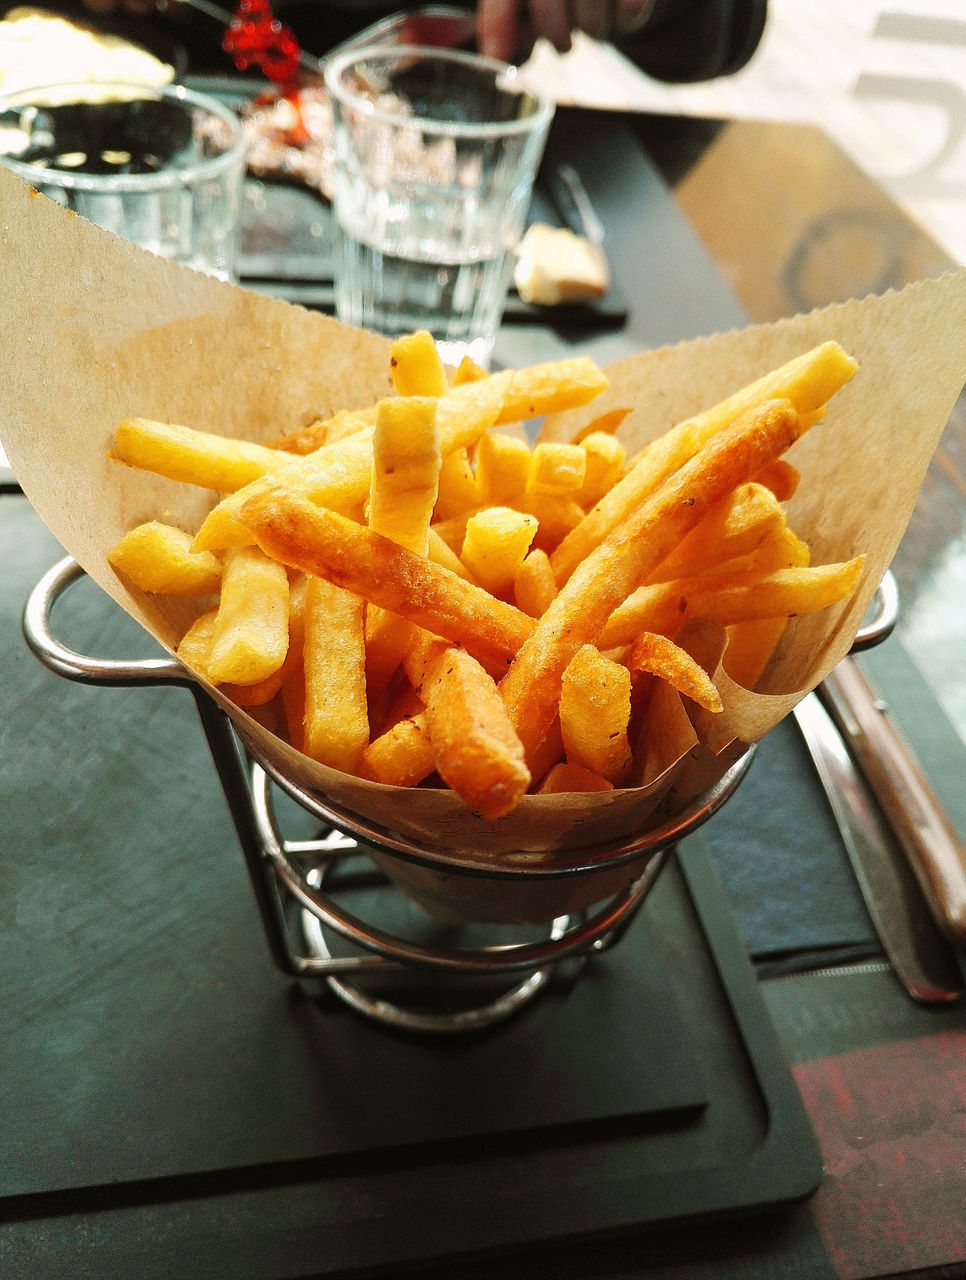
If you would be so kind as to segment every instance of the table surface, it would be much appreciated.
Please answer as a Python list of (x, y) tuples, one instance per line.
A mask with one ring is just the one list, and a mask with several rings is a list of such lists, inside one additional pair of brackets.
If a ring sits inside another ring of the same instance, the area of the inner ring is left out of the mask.
[[(662, 1228), (645, 1236), (577, 1242), (499, 1258), (500, 1276), (672, 1277), (953, 1275), (966, 1265), (966, 1172), (962, 1157), (966, 1108), (966, 1010), (920, 1008), (907, 999), (882, 956), (812, 784), (792, 730), (786, 724), (763, 749), (749, 785), (705, 832), (750, 957), (763, 966), (787, 949), (796, 952), (789, 973), (758, 982), (823, 1151), (826, 1175), (817, 1193), (804, 1203), (746, 1220)], [(820, 134), (806, 127), (634, 118), (595, 147), (607, 117), (564, 112), (551, 145), (583, 158), (585, 182), (607, 185), (608, 248), (628, 307), (626, 325), (518, 320), (501, 333), (496, 358), (518, 364), (580, 349), (605, 362), (630, 352), (891, 287), (948, 269), (953, 264)], [(904, 605), (896, 634), (862, 660), (895, 714), (960, 833), (966, 837), (966, 682), (961, 601), (966, 575), (966, 414), (961, 400), (945, 433), (894, 566)], [(91, 915), (93, 903), (117, 922), (138, 920), (139, 903), (113, 899), (109, 857), (93, 869), (97, 889), (80, 905), (67, 888), (74, 848), (94, 842), (84, 825), (100, 765), (114, 778), (139, 731), (96, 746), (100, 760), (84, 758), (84, 711), (57, 731), (63, 774), (47, 783), (48, 803), (38, 818), (22, 763), (31, 755), (3, 722), (4, 796), (12, 817), (11, 859), (20, 840), (47, 863), (42, 900), (25, 880), (15, 902), (4, 901), (0, 948), (37, 946), (15, 963), (54, 967), (90, 1021), (89, 1054), (97, 1053), (98, 1027), (111, 1024), (110, 986), (92, 991), (69, 965), (73, 944), (99, 929), (109, 947), (109, 929)], [(0, 1263), (8, 1246), (21, 1264), (32, 1240), (37, 1275), (58, 1274), (57, 1240), (98, 1240), (99, 1204), (95, 1199), (67, 1223), (55, 1223), (41, 1198), (0, 1235)], [(126, 964), (211, 964), (213, 982), (235, 981), (264, 957), (226, 960), (217, 945), (232, 946), (214, 905), (205, 928), (175, 960), (162, 955), (138, 953), (137, 935), (116, 959), (120, 991)], [(37, 715), (35, 738), (52, 737), (35, 705), (42, 697), (45, 714), (59, 706), (57, 680), (36, 680), (30, 656), (20, 651), (7, 662), (0, 685), (10, 721)], [(138, 756), (135, 775), (110, 801), (122, 842), (156, 840), (148, 794), (156, 759)], [(775, 827), (748, 833), (757, 807), (775, 784), (804, 794), (788, 802), (811, 833), (812, 871)], [(6, 494), (0, 531), (24, 572), (53, 561), (57, 548), (33, 531), (20, 497)], [(205, 818), (221, 875), (237, 877), (222, 814)], [(418, 1273), (468, 1278), (494, 1274), (494, 1259), (464, 1259)], [(143, 1013), (159, 1043), (180, 1013), (145, 999)], [(279, 1035), (278, 1011), (258, 1007), (252, 1034)], [(791, 907), (804, 882), (817, 909), (793, 919)], [(29, 1030), (35, 1010), (7, 1010), (5, 1023)], [(163, 721), (170, 713), (149, 700), (136, 714)], [(245, 1121), (264, 1113), (251, 1099), (235, 1098)], [(103, 1255), (89, 1274), (123, 1274)], [(163, 1257), (166, 1223), (159, 1219), (152, 1243)], [(637, 186), (622, 182), (636, 156)], [(84, 1071), (68, 1072), (74, 1089), (83, 1089)], [(248, 1275), (242, 1248), (232, 1274)], [(8, 1108), (21, 1095), (12, 1087), (0, 1100)], [(44, 1045), (44, 1062), (56, 1062), (57, 1046)], [(747, 878), (750, 862), (760, 862), (765, 874)], [(853, 964), (830, 964), (844, 947)]]

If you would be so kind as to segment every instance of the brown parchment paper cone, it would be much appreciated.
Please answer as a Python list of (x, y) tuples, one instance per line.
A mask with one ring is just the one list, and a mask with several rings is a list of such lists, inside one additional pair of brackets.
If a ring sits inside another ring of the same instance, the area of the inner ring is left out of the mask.
[[(54, 535), (99, 585), (170, 651), (198, 606), (131, 592), (106, 563), (107, 550), (137, 521), (161, 517), (194, 529), (214, 496), (108, 462), (107, 454), (117, 423), (128, 414), (184, 423), (200, 429), (263, 440), (338, 408), (363, 406), (390, 392), (387, 341), (311, 312), (218, 282), (147, 254), (52, 204), (0, 169), (0, 244), (3, 256), (0, 315), (4, 357), (0, 365), (0, 437), (23, 491)], [(815, 560), (841, 560), (861, 551), (869, 557), (867, 574), (853, 604), (796, 623), (767, 676), (765, 696), (721, 681), (726, 711), (701, 743), (685, 718), (672, 760), (651, 761), (646, 785), (600, 795), (528, 797), (509, 818), (485, 823), (446, 790), (380, 788), (310, 762), (213, 690), (255, 752), (299, 784), (395, 833), (414, 839), (454, 865), (425, 889), (403, 868), (415, 888), (452, 903), (460, 865), (508, 867), (567, 860), (566, 850), (636, 833), (671, 786), (688, 795), (688, 771), (703, 781), (734, 758), (733, 740), (760, 739), (846, 653), (872, 594), (905, 529), (928, 462), (961, 386), (966, 362), (966, 272), (889, 295), (638, 356), (610, 368), (611, 387), (591, 408), (548, 421), (544, 434), (562, 440), (609, 406), (635, 406), (620, 435), (632, 448), (825, 338), (835, 338), (861, 362), (860, 372), (834, 401), (826, 420), (795, 446), (792, 457), (805, 476), (791, 510), (792, 526), (811, 544)], [(474, 915), (538, 920), (600, 897), (596, 885), (572, 888), (542, 902), (536, 889), (519, 908), (501, 898), (506, 886), (472, 878), (464, 912)], [(626, 882), (641, 869), (615, 868), (616, 881)]]

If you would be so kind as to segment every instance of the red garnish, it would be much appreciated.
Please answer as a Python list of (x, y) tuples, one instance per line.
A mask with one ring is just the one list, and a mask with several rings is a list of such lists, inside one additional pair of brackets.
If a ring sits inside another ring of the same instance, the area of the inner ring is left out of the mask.
[(238, 71), (246, 71), (256, 66), (285, 94), (294, 97), (297, 86), (301, 53), (299, 44), (292, 30), (275, 18), (268, 0), (240, 0), (222, 40), (223, 49), (233, 60)]

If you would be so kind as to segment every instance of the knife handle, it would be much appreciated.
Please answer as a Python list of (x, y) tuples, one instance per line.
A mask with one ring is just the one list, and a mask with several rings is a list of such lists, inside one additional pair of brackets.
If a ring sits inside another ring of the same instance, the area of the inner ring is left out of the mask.
[(906, 855), (939, 926), (954, 945), (966, 949), (966, 850), (937, 798), (889, 716), (885, 706), (853, 659), (846, 657), (818, 689), (851, 750)]

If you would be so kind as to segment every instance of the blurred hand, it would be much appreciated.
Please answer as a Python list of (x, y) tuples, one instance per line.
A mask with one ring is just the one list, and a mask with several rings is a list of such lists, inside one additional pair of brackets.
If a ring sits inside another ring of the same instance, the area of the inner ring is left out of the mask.
[(480, 52), (505, 60), (510, 59), (521, 43), (543, 37), (562, 51), (570, 46), (572, 30), (578, 29), (595, 39), (618, 39), (640, 30), (646, 24), (656, 0), (479, 0), (476, 13), (477, 39)]

